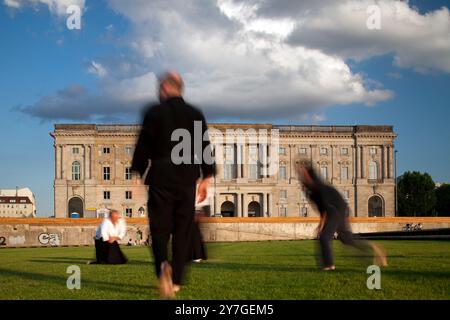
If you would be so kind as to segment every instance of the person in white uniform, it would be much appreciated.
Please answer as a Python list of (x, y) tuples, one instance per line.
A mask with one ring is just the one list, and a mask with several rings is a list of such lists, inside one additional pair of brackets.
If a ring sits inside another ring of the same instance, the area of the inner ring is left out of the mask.
[(125, 221), (117, 210), (111, 209), (109, 215), (109, 217), (104, 219), (97, 229), (95, 239), (96, 257), (96, 261), (91, 263), (104, 264), (123, 264), (127, 262), (127, 259), (121, 250), (118, 241), (122, 240), (126, 235), (126, 225)]

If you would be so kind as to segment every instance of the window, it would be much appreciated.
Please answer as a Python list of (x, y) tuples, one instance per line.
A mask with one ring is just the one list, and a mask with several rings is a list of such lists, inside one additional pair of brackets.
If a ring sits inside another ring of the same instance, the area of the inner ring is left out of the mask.
[(374, 155), (378, 152), (377, 151), (376, 147), (371, 147), (369, 151), (370, 153), (370, 155)]
[(325, 147), (321, 147), (320, 150), (320, 155), (327, 155), (327, 153), (328, 149)]
[(300, 200), (302, 201), (306, 201), (307, 199), (306, 191), (305, 190), (301, 190), (300, 193)]
[(256, 180), (259, 178), (258, 161), (258, 149), (256, 145), (250, 145), (249, 148), (249, 178), (252, 180)]
[(104, 154), (110, 154), (110, 148), (108, 147), (103, 147), (102, 151), (103, 153)]
[(132, 215), (132, 208), (126, 208), (126, 215), (127, 217), (131, 217)]
[(234, 146), (230, 145), (226, 145), (225, 147), (224, 176), (224, 180), (230, 180), (234, 178), (235, 178), (234, 169), (235, 168), (234, 163)]
[(80, 180), (81, 178), (81, 166), (79, 162), (77, 161), (76, 161), (72, 163), (72, 180)]
[(346, 201), (350, 200), (349, 199), (349, 191), (348, 190), (344, 190), (343, 192), (343, 196)]
[(348, 168), (347, 166), (343, 166), (342, 168), (341, 166), (341, 180), (347, 180), (348, 178)]
[(327, 178), (327, 168), (326, 166), (322, 166), (320, 169), (320, 171), (322, 179), (326, 180)]
[(348, 148), (341, 148), (341, 155), (348, 155)]
[(286, 154), (286, 148), (284, 147), (279, 147), (279, 154), (284, 154), (282, 155)]
[(103, 199), (106, 200), (110, 200), (110, 191), (103, 191)]
[(77, 147), (73, 147), (72, 149), (72, 153), (75, 154), (79, 154), (79, 148)]
[(284, 166), (280, 166), (279, 169), (279, 179), (281, 180), (285, 180), (286, 178), (286, 166), (282, 165)]
[(132, 198), (132, 191), (125, 191), (125, 197), (127, 200), (131, 200)]
[(375, 161), (371, 161), (369, 164), (369, 178), (370, 180), (374, 180), (378, 179), (378, 172), (377, 163)]
[(103, 180), (110, 180), (110, 167), (103, 167)]
[(301, 216), (303, 217), (307, 217), (308, 215), (308, 208), (306, 207), (302, 207), (301, 210)]
[(280, 212), (280, 216), (282, 217), (286, 217), (287, 215), (287, 211), (286, 207), (281, 207), (279, 208)]
[(303, 148), (299, 148), (299, 154), (303, 155), (307, 154), (307, 149), (302, 147)]
[(285, 190), (280, 190), (279, 192), (279, 196), (280, 200), (286, 200), (287, 198), (287, 191)]
[(133, 147), (129, 146), (126, 146), (125, 149), (125, 154), (132, 156), (134, 152)]
[(125, 180), (131, 180), (132, 178), (132, 172), (131, 167), (126, 167), (125, 170)]

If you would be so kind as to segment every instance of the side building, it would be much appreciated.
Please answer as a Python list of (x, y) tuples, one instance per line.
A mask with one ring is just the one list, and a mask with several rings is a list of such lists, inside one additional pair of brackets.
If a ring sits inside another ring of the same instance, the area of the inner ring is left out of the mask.
[[(310, 203), (297, 178), (295, 164), (301, 162), (311, 162), (324, 179), (338, 188), (348, 202), (351, 216), (395, 216), (394, 143), (396, 136), (391, 126), (327, 126), (252, 124), (210, 124), (211, 138), (218, 161), (218, 173), (214, 180), (210, 201), (212, 213), (220, 213), (224, 216), (244, 217), (249, 216), (267, 217), (271, 216), (294, 217), (317, 216), (317, 212)], [(114, 207), (131, 217), (147, 215), (147, 187), (131, 173), (130, 168), (135, 145), (140, 126), (132, 125), (57, 124), (51, 134), (54, 139), (55, 155), (55, 177), (54, 184), (56, 217), (66, 217), (75, 212), (85, 217), (92, 216), (99, 210)], [(259, 132), (268, 132), (268, 138), (260, 141), (254, 140)], [(265, 170), (269, 158), (277, 170)], [(241, 137), (229, 140), (233, 135)]]
[(28, 188), (17, 188), (15, 189), (0, 189), (0, 217), (19, 218), (28, 218), (35, 217), (36, 213), (36, 203), (35, 196), (32, 191)]

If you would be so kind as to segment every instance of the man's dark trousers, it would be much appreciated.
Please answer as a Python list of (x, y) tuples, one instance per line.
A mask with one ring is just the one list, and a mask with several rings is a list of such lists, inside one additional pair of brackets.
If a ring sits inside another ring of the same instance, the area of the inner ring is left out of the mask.
[(148, 205), (149, 211), (150, 228), (152, 239), (152, 248), (155, 261), (156, 273), (159, 278), (161, 270), (161, 263), (168, 260), (168, 243), (172, 233), (172, 252), (173, 282), (180, 285), (182, 282), (183, 271), (188, 260), (188, 256), (191, 252), (191, 241), (187, 240), (192, 238), (194, 220), (195, 206), (196, 186), (187, 186), (179, 185), (177, 186), (150, 186), (149, 193), (149, 201)]

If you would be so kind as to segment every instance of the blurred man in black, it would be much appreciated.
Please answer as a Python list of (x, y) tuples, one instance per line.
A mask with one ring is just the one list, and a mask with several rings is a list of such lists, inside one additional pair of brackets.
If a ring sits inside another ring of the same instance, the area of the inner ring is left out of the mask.
[[(211, 178), (215, 173), (215, 166), (212, 158), (210, 142), (206, 133), (207, 127), (205, 119), (201, 111), (186, 103), (182, 98), (183, 84), (181, 77), (177, 73), (169, 72), (161, 77), (159, 83), (159, 92), (160, 104), (150, 107), (145, 114), (141, 131), (137, 143), (132, 164), (132, 170), (143, 176), (147, 169), (150, 159), (151, 165), (144, 182), (149, 186), (149, 214), (152, 245), (157, 275), (159, 279), (160, 294), (164, 297), (173, 297), (180, 288), (186, 262), (191, 252), (192, 239), (192, 233), (194, 229), (194, 218), (196, 195), (196, 183), (199, 184), (197, 197), (199, 202), (205, 199)], [(175, 148), (180, 142), (176, 133), (190, 133), (190, 141), (189, 148), (174, 152)], [(168, 261), (168, 242), (172, 234), (172, 267)], [(196, 136), (201, 141), (193, 141)], [(189, 159), (187, 160), (180, 163), (180, 159)]]
[(320, 221), (318, 229), (318, 234), (321, 251), (323, 270), (335, 270), (334, 260), (333, 262), (332, 241), (336, 232), (338, 235), (338, 239), (346, 245), (351, 246), (363, 252), (374, 254), (374, 263), (381, 266), (387, 266), (387, 261), (386, 256), (378, 246), (370, 242), (359, 240), (354, 240), (352, 232), (347, 218), (349, 210), (348, 205), (339, 192), (333, 187), (323, 182), (313, 169), (310, 164), (298, 166), (298, 172), (300, 180), (309, 192), (310, 198), (317, 207), (320, 214)]

